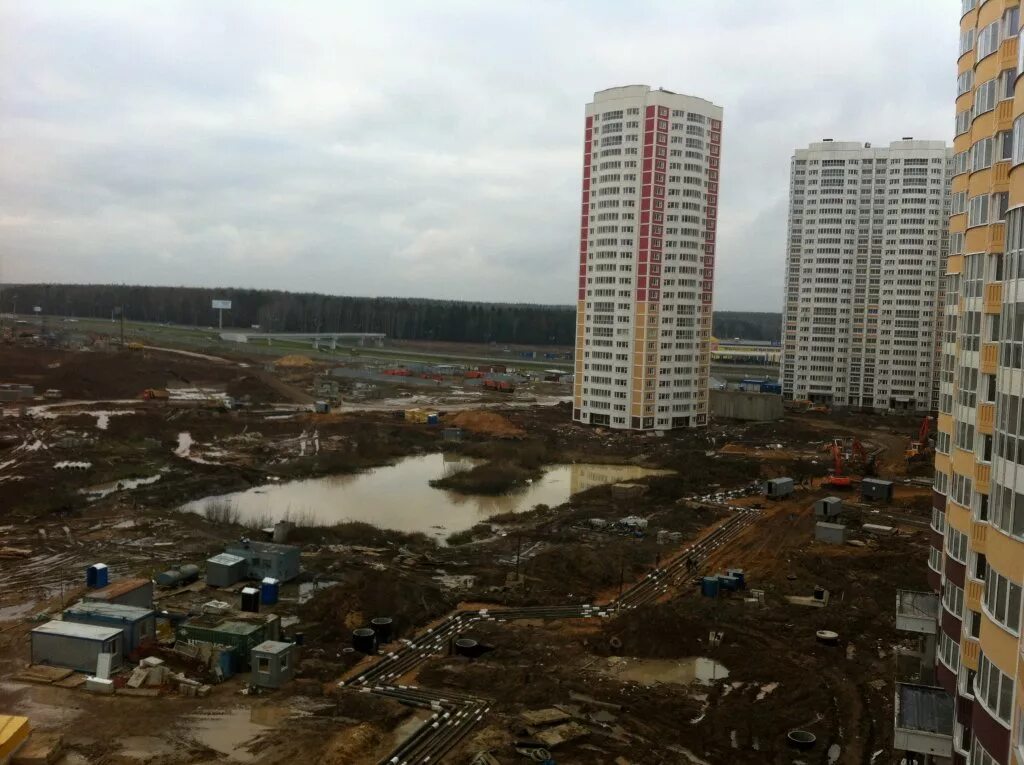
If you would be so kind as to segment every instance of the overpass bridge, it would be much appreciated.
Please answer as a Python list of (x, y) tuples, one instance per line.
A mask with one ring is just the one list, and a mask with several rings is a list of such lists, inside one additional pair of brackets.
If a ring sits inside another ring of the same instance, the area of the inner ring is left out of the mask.
[(382, 346), (386, 337), (384, 333), (327, 332), (285, 333), (262, 332), (258, 331), (242, 332), (227, 332), (219, 334), (221, 339), (228, 342), (247, 343), (265, 340), (267, 345), (271, 345), (273, 340), (294, 341), (303, 341), (310, 342), (313, 348), (319, 348), (322, 344), (332, 349), (336, 349), (339, 341), (348, 341), (355, 340), (361, 347), (371, 343), (377, 346)]

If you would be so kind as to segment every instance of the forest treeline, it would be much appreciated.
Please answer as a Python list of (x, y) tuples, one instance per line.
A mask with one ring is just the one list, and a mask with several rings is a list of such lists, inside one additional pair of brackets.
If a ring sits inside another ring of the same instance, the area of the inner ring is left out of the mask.
[[(4, 286), (0, 304), (4, 312), (29, 313), (38, 305), (46, 314), (109, 319), (117, 307), (123, 306), (127, 320), (216, 327), (218, 313), (210, 306), (213, 299), (232, 300), (232, 309), (224, 315), (224, 329), (258, 325), (264, 330), (280, 332), (382, 332), (395, 339), (509, 343), (537, 345), (573, 345), (575, 333), (575, 314), (572, 306), (454, 301), (414, 298), (336, 296), (271, 290), (80, 284), (28, 284)], [(780, 314), (716, 312), (713, 319), (715, 336), (765, 340), (779, 339)]]

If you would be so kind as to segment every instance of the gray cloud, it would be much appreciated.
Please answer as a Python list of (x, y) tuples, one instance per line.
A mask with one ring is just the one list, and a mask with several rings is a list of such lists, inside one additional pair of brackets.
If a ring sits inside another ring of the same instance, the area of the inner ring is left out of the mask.
[(904, 135), (951, 140), (958, 10), (957, 0), (884, 0), (836, 3), (699, 0), (633, 3), (534, 1), (501, 5), (471, 2), (357, 4), (329, 2), (76, 2), (0, 0), (0, 250), (4, 281), (103, 281), (269, 287), (330, 292), (570, 303), (574, 296), (583, 106), (597, 88), (642, 82), (708, 98), (725, 107), (724, 164), (715, 304), (722, 309), (777, 310), (781, 304), (789, 159), (793, 149), (823, 137), (884, 143)]

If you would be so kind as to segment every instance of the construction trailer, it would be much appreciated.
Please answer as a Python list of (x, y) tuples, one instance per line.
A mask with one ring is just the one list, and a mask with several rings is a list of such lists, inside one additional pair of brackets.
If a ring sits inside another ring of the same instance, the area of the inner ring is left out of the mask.
[(127, 656), (156, 641), (156, 613), (151, 609), (104, 602), (80, 602), (64, 610), (63, 617), (65, 622), (117, 628), (121, 630), (123, 638), (123, 652)]
[(271, 640), (267, 640), (254, 647), (251, 653), (251, 683), (259, 687), (270, 688), (280, 688), (294, 677), (296, 660), (296, 646), (291, 643)]
[(788, 496), (792, 494), (794, 490), (794, 482), (792, 478), (786, 477), (780, 477), (767, 480), (765, 487), (765, 497), (773, 499), (780, 499)]
[(845, 544), (847, 537), (847, 531), (846, 527), (840, 524), (819, 521), (815, 525), (815, 540), (830, 544)]
[(815, 501), (814, 506), (814, 514), (816, 518), (829, 518), (837, 516), (841, 513), (842, 507), (842, 500), (838, 497), (830, 496)]
[(89, 592), (82, 597), (85, 602), (102, 602), (133, 606), (149, 609), (153, 608), (153, 598), (154, 586), (152, 580), (143, 578), (128, 578), (115, 581), (105, 587)]
[(874, 478), (864, 478), (861, 482), (861, 495), (863, 499), (873, 500), (887, 502), (892, 502), (894, 491), (894, 484), (890, 481)]
[(227, 553), (222, 553), (207, 559), (206, 564), (206, 576), (207, 584), (214, 587), (230, 587), (246, 577), (247, 567), (247, 558)]
[(261, 580), (267, 576), (285, 583), (295, 578), (300, 574), (300, 551), (298, 547), (287, 545), (242, 539), (239, 543), (227, 547), (225, 553), (245, 559), (246, 563), (245, 578)]
[(30, 634), (32, 663), (62, 667), (92, 674), (96, 672), (99, 657), (104, 654), (110, 655), (111, 668), (116, 669), (123, 664), (123, 637), (121, 628), (60, 621), (50, 621), (32, 630)]
[(235, 672), (248, 671), (252, 648), (268, 640), (276, 640), (280, 638), (280, 618), (276, 615), (271, 614), (261, 617), (245, 614), (238, 614), (231, 618), (215, 617), (200, 617), (182, 624), (177, 628), (176, 635), (177, 640), (186, 642), (203, 643), (231, 648), (235, 663), (231, 669)]

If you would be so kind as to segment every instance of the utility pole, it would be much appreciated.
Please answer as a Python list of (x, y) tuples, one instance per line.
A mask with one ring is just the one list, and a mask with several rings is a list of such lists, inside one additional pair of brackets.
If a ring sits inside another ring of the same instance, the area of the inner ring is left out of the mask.
[(123, 303), (120, 308), (120, 338), (122, 350), (125, 346), (125, 308)]
[(516, 557), (515, 578), (515, 582), (517, 586), (520, 579), (520, 567), (521, 545), (522, 538), (520, 532), (517, 536), (517, 552)]
[(624, 586), (624, 558), (620, 557), (620, 577), (618, 597), (621, 599), (623, 594)]

